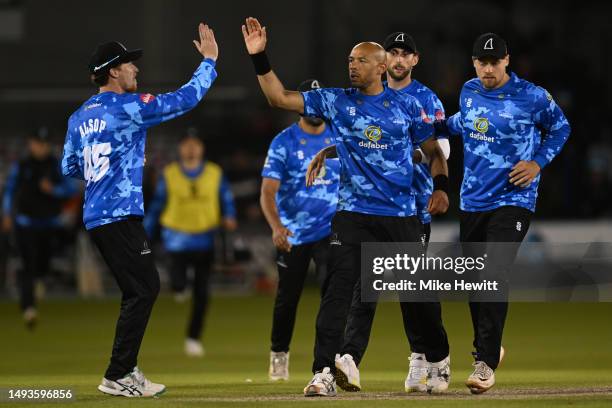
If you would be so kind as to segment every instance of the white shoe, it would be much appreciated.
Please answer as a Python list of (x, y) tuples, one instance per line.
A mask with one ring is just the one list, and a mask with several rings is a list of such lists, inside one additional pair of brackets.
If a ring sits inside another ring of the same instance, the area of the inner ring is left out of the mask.
[(427, 392), (427, 379), (430, 364), (426, 360), (425, 354), (419, 353), (412, 353), (409, 359), (409, 372), (405, 380), (405, 392)]
[(431, 394), (441, 393), (446, 391), (449, 387), (451, 371), (450, 368), (450, 356), (448, 356), (440, 362), (434, 363), (430, 363), (430, 370), (428, 374), (427, 381), (427, 392)]
[(98, 387), (98, 390), (109, 395), (131, 397), (155, 397), (160, 395), (165, 392), (165, 385), (150, 382), (136, 366), (133, 371), (121, 379), (114, 381), (103, 378), (101, 383)]
[(335, 378), (338, 386), (345, 391), (354, 392), (361, 390), (359, 371), (351, 355), (345, 353), (341, 358), (339, 354), (336, 354), (335, 359), (336, 374)]
[(24, 322), (27, 328), (31, 330), (34, 328), (38, 320), (38, 316), (36, 308), (32, 307), (27, 307), (23, 313), (23, 316)]
[(271, 351), (270, 354), (269, 377), (270, 381), (289, 381), (289, 352), (275, 352)]
[(184, 350), (186, 355), (190, 357), (203, 357), (205, 353), (202, 343), (198, 340), (190, 338), (187, 338), (185, 341)]
[(481, 361), (477, 361), (473, 363), (474, 369), (473, 373), (469, 376), (466, 382), (466, 385), (470, 390), (472, 394), (478, 394), (483, 393), (490, 389), (495, 383), (495, 377), (494, 372), (485, 362)]
[(307, 385), (304, 389), (304, 395), (307, 397), (323, 396), (330, 397), (337, 395), (336, 384), (334, 377), (331, 373), (329, 367), (325, 367), (322, 372), (316, 373), (312, 379)]

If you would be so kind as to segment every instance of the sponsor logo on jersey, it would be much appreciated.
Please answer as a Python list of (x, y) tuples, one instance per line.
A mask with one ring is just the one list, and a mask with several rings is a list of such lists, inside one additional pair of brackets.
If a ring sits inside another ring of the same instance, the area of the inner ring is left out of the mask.
[(484, 134), (488, 131), (489, 126), (489, 122), (487, 118), (477, 118), (474, 123), (475, 128), (479, 133)]
[(374, 142), (378, 142), (382, 137), (382, 131), (379, 126), (370, 125), (364, 130), (364, 134), (370, 141)]

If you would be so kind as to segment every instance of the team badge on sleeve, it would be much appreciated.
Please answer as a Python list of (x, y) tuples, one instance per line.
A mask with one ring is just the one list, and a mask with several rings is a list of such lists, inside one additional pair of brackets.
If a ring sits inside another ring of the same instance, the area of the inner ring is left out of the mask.
[(147, 104), (155, 99), (155, 96), (151, 94), (147, 93), (148, 94), (140, 94), (140, 98), (143, 103)]

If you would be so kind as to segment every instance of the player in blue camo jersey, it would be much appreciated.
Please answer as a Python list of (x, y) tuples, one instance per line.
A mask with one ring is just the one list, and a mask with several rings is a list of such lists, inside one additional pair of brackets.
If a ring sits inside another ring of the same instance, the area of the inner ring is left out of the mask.
[[(335, 143), (335, 136), (322, 119), (301, 116), (299, 121), (281, 132), (272, 140), (262, 172), (261, 207), (273, 233), (272, 238), (277, 250), (278, 288), (275, 300), (272, 329), (269, 374), (271, 380), (288, 380), (289, 348), (294, 326), (298, 304), (311, 259), (316, 265), (318, 282), (322, 282), (326, 275), (331, 227), (331, 220), (336, 211), (340, 165), (337, 159), (328, 160), (326, 173), (315, 181), (315, 187), (307, 187), (304, 180), (309, 163), (320, 150)], [(306, 80), (297, 89), (304, 92), (323, 87), (319, 80)]]
[(99, 93), (88, 99), (69, 119), (61, 169), (65, 175), (85, 180), (84, 223), (118, 283), (122, 293), (121, 311), (117, 325), (110, 364), (98, 389), (106, 394), (133, 397), (146, 397), (158, 395), (165, 391), (165, 385), (150, 382), (137, 367), (137, 357), (151, 311), (160, 288), (159, 277), (142, 223), (144, 211), (142, 185), (146, 130), (150, 127), (183, 114), (195, 107), (207, 92), (216, 77), (215, 65), (219, 51), (212, 30), (206, 25), (199, 24), (199, 40), (194, 40), (195, 47), (204, 58), (189, 82), (175, 92), (158, 95), (136, 93), (138, 68), (132, 63), (142, 55), (142, 50), (128, 51), (122, 44), (115, 42), (100, 45), (92, 57), (89, 65), (92, 80), (99, 88)]
[[(387, 36), (383, 44), (387, 54), (387, 78), (389, 88), (413, 96), (421, 103), (429, 121), (433, 123), (444, 119), (445, 113), (441, 102), (434, 92), (410, 76), (413, 69), (418, 63), (420, 55), (413, 39), (407, 32), (396, 32)], [(405, 391), (410, 392), (424, 392), (437, 393), (447, 389), (450, 381), (450, 360), (446, 359), (436, 365), (426, 361), (424, 352), (426, 345), (421, 344), (422, 338), (412, 331), (412, 327), (408, 325), (405, 329), (412, 351), (409, 361), (409, 372), (405, 381)], [(368, 344), (377, 304), (373, 302), (360, 302), (361, 292), (356, 286), (347, 324), (341, 355), (347, 360), (346, 354), (359, 366)], [(418, 215), (423, 227), (422, 241), (428, 243), (431, 229), (431, 216), (427, 210), (427, 204), (433, 190), (433, 181), (427, 164), (423, 163), (424, 155), (416, 144), (412, 159), (415, 163), (412, 183)], [(450, 154), (450, 147), (447, 136), (435, 136), (447, 160)], [(431, 303), (432, 308), (440, 308), (440, 303)]]
[[(329, 271), (322, 289), (322, 299), (317, 319), (314, 360), (312, 369), (314, 376), (304, 390), (305, 396), (336, 396), (336, 380), (343, 389), (355, 391), (360, 389), (359, 378), (352, 375), (354, 362), (335, 360), (335, 355), (340, 352), (354, 287), (360, 275), (361, 242), (419, 242), (421, 226), (416, 214), (416, 208), (412, 191), (412, 144), (416, 141), (431, 159), (431, 169), (435, 186), (427, 208), (432, 214), (443, 213), (448, 207), (447, 186), (448, 182), (446, 161), (437, 143), (432, 139), (433, 127), (416, 99), (383, 86), (381, 76), (386, 70), (386, 52), (379, 44), (369, 42), (357, 44), (352, 50), (348, 60), (349, 75), (353, 88), (344, 89), (332, 88), (318, 89), (303, 93), (286, 90), (271, 68), (265, 53), (266, 31), (255, 18), (247, 18), (242, 30), (247, 50), (253, 61), (260, 86), (270, 105), (306, 115), (325, 119), (336, 136), (336, 145), (324, 149), (317, 154), (309, 166), (306, 179), (307, 185), (312, 185), (325, 167), (325, 159), (338, 154), (341, 165), (337, 212), (332, 221)], [(448, 346), (438, 309), (432, 309), (425, 304), (402, 302), (408, 312), (402, 315), (411, 317), (409, 324), (423, 336), (428, 360), (438, 362), (448, 357)]]
[[(514, 242), (513, 250), (502, 253), (490, 253), (496, 249), (487, 248), (488, 258), (503, 266), (513, 261), (519, 246), (526, 234), (535, 208), (541, 170), (559, 153), (570, 134), (570, 126), (562, 111), (547, 91), (506, 71), (509, 64), (509, 56), (505, 40), (493, 33), (485, 33), (474, 42), (472, 57), (477, 77), (464, 83), (460, 97), (460, 111), (448, 119), (446, 124), (450, 133), (462, 135), (464, 148), (464, 176), (461, 188), (460, 238), (464, 248), (464, 255), (475, 248), (468, 242)], [(502, 355), (501, 339), (508, 308), (507, 302), (471, 302), (470, 307), (474, 331), (475, 362), (473, 372), (465, 383), (472, 393), (483, 393), (495, 384), (495, 372)]]

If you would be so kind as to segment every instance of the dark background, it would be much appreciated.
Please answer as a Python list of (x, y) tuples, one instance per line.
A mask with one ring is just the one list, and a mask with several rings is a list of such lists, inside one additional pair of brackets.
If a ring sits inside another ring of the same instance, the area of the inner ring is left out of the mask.
[[(413, 34), (422, 59), (412, 76), (433, 89), (441, 98), (449, 115), (458, 109), (458, 95), (463, 83), (474, 76), (470, 55), (473, 40), (482, 32), (495, 31), (507, 40), (511, 56), (510, 68), (522, 77), (546, 88), (562, 107), (572, 126), (572, 135), (560, 155), (544, 172), (537, 212), (537, 218), (608, 218), (612, 212), (612, 147), (610, 130), (611, 60), (610, 4), (598, 2), (518, 1), (412, 1), (392, 2), (315, 0), (296, 2), (130, 0), (104, 2), (0, 0), (0, 189), (11, 161), (23, 154), (25, 136), (41, 125), (49, 126), (60, 155), (67, 118), (96, 89), (89, 84), (87, 62), (97, 43), (118, 39), (129, 48), (144, 47), (145, 55), (139, 62), (139, 90), (152, 93), (175, 89), (188, 79), (200, 60), (190, 40), (195, 39), (197, 23), (202, 20), (213, 26), (219, 46), (218, 79), (202, 104), (184, 117), (150, 130), (147, 147), (147, 179), (151, 186), (160, 167), (173, 157), (177, 138), (189, 126), (197, 126), (206, 137), (208, 157), (224, 165), (239, 203), (240, 219), (262, 221), (258, 208), (259, 173), (269, 143), (274, 135), (297, 117), (268, 107), (260, 91), (242, 40), (240, 26), (247, 16), (256, 16), (268, 29), (268, 53), (273, 67), (287, 88), (294, 88), (303, 80), (314, 76), (329, 86), (348, 86), (346, 57), (355, 43), (362, 41), (382, 41), (389, 32), (403, 30)], [(452, 184), (451, 209), (445, 220), (456, 219), (459, 187), (462, 175), (462, 149), (460, 140), (454, 139), (449, 163)]]

